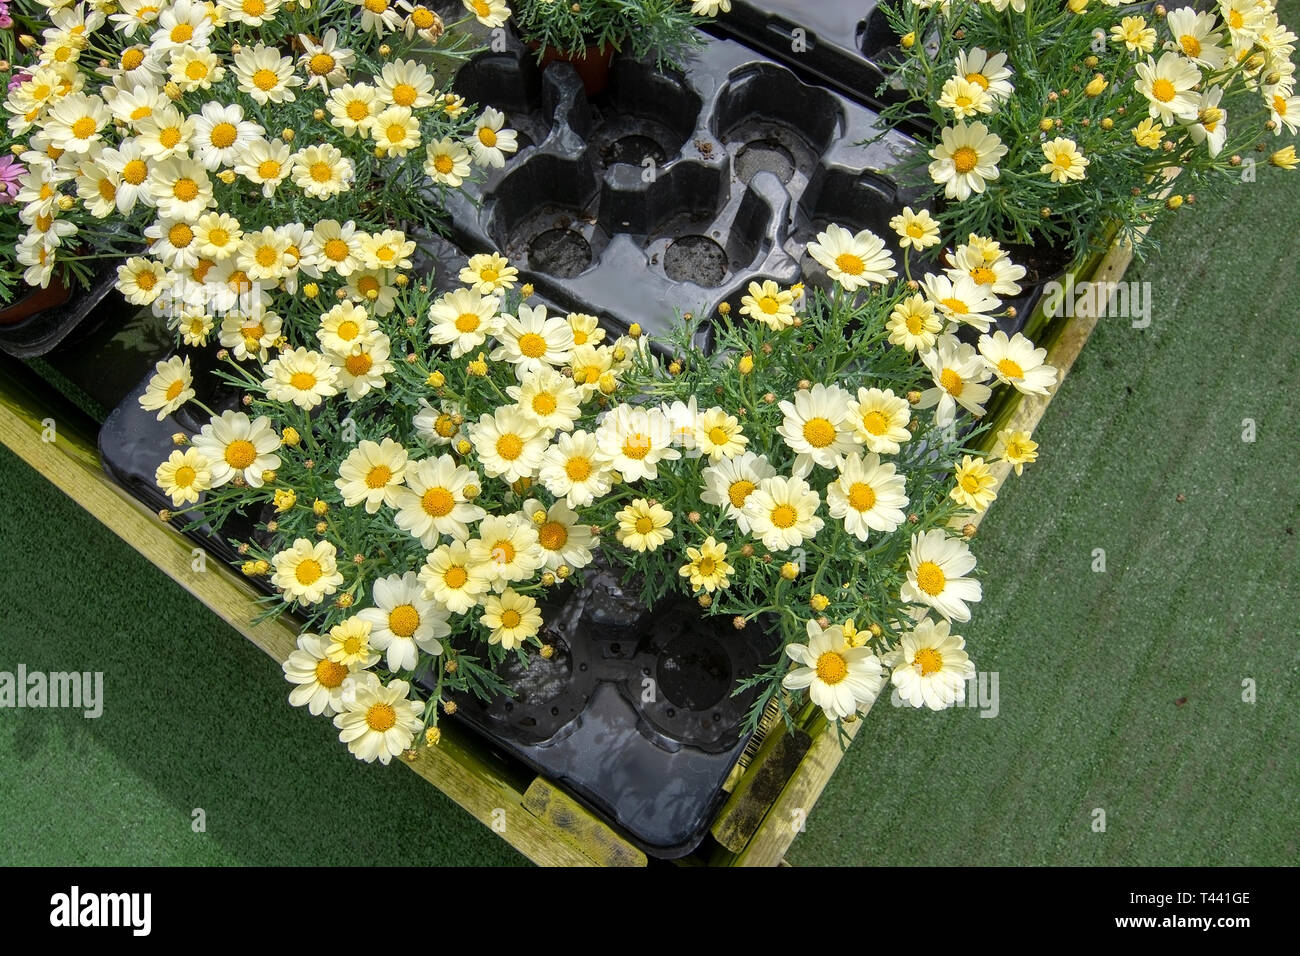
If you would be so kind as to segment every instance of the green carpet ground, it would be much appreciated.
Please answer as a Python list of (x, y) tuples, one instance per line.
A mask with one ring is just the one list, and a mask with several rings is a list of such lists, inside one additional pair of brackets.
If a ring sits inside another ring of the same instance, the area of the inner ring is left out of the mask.
[[(878, 706), (791, 850), (795, 864), (1282, 864), (1297, 859), (1297, 621), (1300, 617), (1299, 496), (1296, 489), (1300, 362), (1294, 329), (1295, 223), (1300, 222), (1300, 174), (1236, 188), (1225, 200), (1199, 203), (1160, 228), (1164, 256), (1129, 275), (1152, 285), (1153, 323), (1142, 331), (1119, 319), (1103, 320), (1040, 427), (1041, 461), (1007, 487), (976, 540), (987, 596), (964, 631), (979, 669), (999, 675), (999, 713), (989, 720), (971, 708), (936, 714)], [(289, 707), (278, 667), (8, 452), (0, 449), (0, 669), (99, 670), (106, 674), (106, 710), (97, 721), (62, 711), (0, 710), (0, 864), (513, 864), (523, 858), (409, 771), (359, 764), (338, 744), (330, 723)], [(1258, 702), (1242, 702), (1242, 681), (1256, 682)], [(206, 813), (206, 833), (192, 832), (193, 809)], [(1256, 442), (1241, 441), (1246, 418), (1256, 421)], [(1091, 570), (1097, 547), (1106, 552), (1106, 572)], [(1105, 810), (1106, 832), (1093, 832), (1096, 809)]]

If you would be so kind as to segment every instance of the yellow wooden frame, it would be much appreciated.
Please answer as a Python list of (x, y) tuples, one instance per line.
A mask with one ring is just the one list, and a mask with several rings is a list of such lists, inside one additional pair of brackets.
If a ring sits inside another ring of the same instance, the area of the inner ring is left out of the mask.
[[(194, 545), (109, 479), (101, 468), (94, 437), (70, 423), (56, 420), (52, 442), (44, 421), (49, 417), (49, 400), (13, 377), (0, 378), (0, 441), (224, 620), (277, 661), (283, 661), (296, 645), (296, 631), (283, 621), (256, 621), (258, 593), (238, 574), (218, 562), (208, 562), (203, 572), (192, 570)], [(420, 749), (409, 767), (539, 865), (647, 865), (646, 855), (559, 787), (502, 759), (467, 730), (445, 721), (439, 746)], [(779, 865), (844, 754), (835, 729), (809, 707), (800, 732), (791, 736), (778, 727), (754, 742), (728, 782), (729, 796), (710, 829), (715, 843), (696, 853), (690, 862), (748, 866)], [(1058, 320), (1048, 328), (1049, 362), (1066, 375), (1098, 321), (1085, 311), (1068, 320)], [(997, 425), (1032, 432), (1048, 407), (1050, 396), (1016, 396), (1001, 412)], [(1100, 259), (1077, 271), (1097, 282), (1119, 282), (1132, 258), (1132, 248), (1117, 243)], [(1010, 466), (993, 466), (1000, 486)], [(865, 722), (860, 718), (846, 728), (852, 738)]]

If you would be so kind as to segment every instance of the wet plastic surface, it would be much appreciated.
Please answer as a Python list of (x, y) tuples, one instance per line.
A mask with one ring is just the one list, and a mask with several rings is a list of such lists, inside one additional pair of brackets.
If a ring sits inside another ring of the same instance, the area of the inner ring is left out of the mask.
[(518, 696), (483, 700), (459, 694), (456, 718), (490, 736), (507, 751), (596, 809), (651, 855), (669, 859), (688, 854), (702, 840), (723, 797), (722, 784), (750, 738), (740, 731), (755, 693), (732, 694), (737, 678), (753, 674), (776, 650), (776, 640), (755, 625), (737, 632), (727, 618), (706, 618), (694, 602), (681, 596), (664, 599), (651, 611), (637, 599), (638, 583), (624, 590), (611, 570), (594, 566), (587, 571), (585, 585), (556, 592), (545, 607), (542, 639), (557, 649), (551, 660), (530, 653), (526, 666), (511, 654), (497, 671)]
[(708, 315), (723, 301), (737, 302), (752, 281), (768, 277), (787, 284), (826, 278), (805, 248), (830, 222), (889, 236), (888, 221), (909, 199), (889, 174), (913, 143), (892, 132), (866, 148), (856, 144), (877, 134), (877, 113), (832, 91), (802, 82), (791, 70), (731, 40), (712, 39), (687, 61), (684, 73), (659, 73), (647, 62), (616, 56), (608, 92), (589, 101), (573, 68), (557, 63), (542, 72), (521, 48), (480, 56), (460, 72), (456, 86), (467, 98), (500, 108), (520, 134), (521, 149), (473, 191), (478, 202), (457, 196), (450, 202), (455, 240), (470, 251), (500, 250), (515, 262), (539, 291), (566, 308), (596, 314), (621, 329), (636, 321), (653, 334), (667, 333), (680, 309)]

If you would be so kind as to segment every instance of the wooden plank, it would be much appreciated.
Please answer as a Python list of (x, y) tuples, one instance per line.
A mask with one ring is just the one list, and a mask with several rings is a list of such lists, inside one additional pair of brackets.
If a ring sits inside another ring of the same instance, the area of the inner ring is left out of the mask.
[(767, 732), (752, 762), (752, 771), (743, 773), (710, 829), (714, 837), (724, 848), (734, 853), (742, 852), (762, 823), (768, 811), (812, 746), (813, 740), (803, 729), (790, 733), (781, 721)]
[[(0, 375), (0, 440), (23, 460), (277, 662), (283, 661), (296, 645), (296, 631), (284, 621), (254, 622), (256, 590), (221, 562), (207, 561), (203, 572), (193, 570), (195, 546), (115, 484), (101, 470), (96, 449), (88, 437), (55, 422), (55, 441), (44, 441), (39, 401), (11, 380)], [(444, 721), (442, 740), (436, 748), (419, 748), (415, 762), (402, 761), (530, 859), (541, 865), (589, 865), (593, 862), (564, 835), (523, 805), (523, 787), (511, 777), (505, 762), (485, 758), (483, 744), (467, 730)], [(624, 853), (641, 853), (626, 843)], [(597, 822), (584, 807), (578, 811)]]
[(577, 801), (542, 777), (537, 777), (524, 794), (523, 805), (526, 810), (544, 822), (582, 854), (589, 865), (628, 867), (647, 866), (646, 854), (622, 838), (609, 826), (594, 816)]

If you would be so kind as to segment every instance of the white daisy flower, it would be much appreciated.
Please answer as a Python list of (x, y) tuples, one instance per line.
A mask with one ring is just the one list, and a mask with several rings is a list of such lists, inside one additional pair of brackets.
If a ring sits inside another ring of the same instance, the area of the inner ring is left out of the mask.
[(338, 714), (344, 708), (342, 698), (345, 679), (359, 670), (330, 660), (325, 655), (327, 641), (319, 635), (304, 632), (297, 638), (297, 647), (282, 664), (286, 679), (295, 686), (289, 696), (290, 705), (297, 707), (306, 706), (313, 716)]
[(355, 180), (355, 168), (353, 162), (336, 147), (327, 143), (305, 147), (293, 155), (292, 172), (294, 182), (308, 197), (324, 200), (350, 190)]
[(319, 41), (306, 34), (298, 34), (298, 40), (303, 51), (299, 58), (299, 64), (307, 77), (307, 89), (315, 86), (328, 93), (331, 87), (345, 83), (356, 57), (352, 50), (338, 45), (338, 33), (332, 28), (327, 30)]
[(507, 650), (519, 649), (529, 638), (533, 637), (540, 631), (543, 621), (536, 602), (533, 598), (518, 593), (509, 587), (500, 596), (490, 595), (484, 600), (484, 609), (479, 622), (491, 631), (488, 640), (489, 644), (500, 645)]
[(469, 542), (470, 552), (475, 562), (483, 567), (491, 584), (499, 591), (506, 584), (531, 579), (546, 563), (546, 553), (540, 545), (536, 525), (517, 514), (487, 515), (477, 526), (478, 537)]
[(452, 614), (464, 614), (477, 605), (479, 598), (491, 589), (487, 567), (476, 560), (466, 543), (458, 541), (433, 549), (419, 573), (419, 580), (425, 589), (425, 593)]
[(982, 332), (987, 332), (993, 321), (993, 316), (1002, 306), (1001, 301), (987, 291), (986, 287), (977, 285), (968, 275), (963, 273), (955, 276), (927, 274), (923, 277), (923, 287), (926, 296), (950, 322), (968, 324)]
[(867, 708), (875, 701), (886, 682), (880, 661), (869, 647), (851, 647), (839, 624), (822, 629), (815, 620), (807, 623), (808, 644), (787, 644), (785, 653), (800, 666), (785, 675), (781, 684), (788, 690), (808, 690), (810, 700), (825, 711), (828, 720), (850, 718), (861, 708)]
[(237, 174), (262, 187), (262, 193), (265, 198), (271, 198), (279, 185), (293, 170), (289, 145), (279, 140), (270, 141), (258, 138), (248, 142), (239, 152), (233, 169)]
[(471, 154), (463, 144), (448, 138), (443, 138), (427, 145), (424, 168), (429, 177), (437, 184), (455, 188), (461, 186), (472, 173)]
[(570, 507), (585, 507), (607, 494), (612, 486), (611, 468), (599, 449), (596, 436), (580, 430), (569, 434), (560, 434), (555, 443), (546, 449), (539, 477), (541, 482), (557, 498), (562, 497)]
[(957, 404), (961, 405), (978, 418), (984, 414), (983, 404), (991, 395), (991, 389), (983, 384), (989, 376), (986, 364), (972, 346), (957, 342), (953, 336), (945, 336), (938, 340), (934, 349), (921, 354), (921, 359), (933, 377), (935, 386), (922, 392), (922, 398), (916, 407), (922, 409), (936, 406), (935, 423), (942, 428), (955, 422)]
[(940, 134), (941, 142), (929, 151), (934, 161), (929, 164), (928, 170), (933, 182), (945, 186), (945, 198), (963, 201), (973, 193), (983, 193), (987, 181), (997, 179), (1000, 174), (997, 164), (1007, 152), (1007, 148), (996, 134), (992, 133), (984, 123), (976, 121), (968, 125), (963, 121), (959, 121), (952, 127), (944, 128)]
[(965, 577), (977, 564), (964, 540), (956, 537), (951, 538), (940, 528), (913, 535), (908, 557), (909, 565), (907, 580), (900, 590), (900, 599), (908, 603), (929, 605), (946, 619), (962, 622), (970, 619), (968, 604), (981, 601), (983, 588), (978, 580)]
[(764, 456), (748, 451), (737, 457), (723, 460), (704, 468), (702, 474), (704, 489), (701, 493), (701, 501), (721, 508), (725, 516), (734, 520), (742, 533), (749, 534), (751, 530), (744, 508), (749, 497), (764, 479), (776, 476), (776, 470)]
[(209, 171), (215, 171), (224, 166), (235, 166), (247, 146), (264, 135), (264, 130), (261, 125), (245, 119), (243, 108), (237, 104), (223, 105), (215, 100), (204, 105), (195, 120), (192, 148), (196, 159)]
[[(544, 568), (553, 571), (563, 565), (573, 569), (583, 568), (593, 560), (592, 548), (598, 546), (599, 540), (592, 533), (591, 525), (580, 522), (578, 514), (562, 501), (558, 501), (547, 508), (538, 499), (528, 499), (522, 506), (520, 514), (524, 520), (532, 520), (537, 528), (538, 540), (545, 556)], [(536, 520), (539, 515), (543, 518), (540, 522)]]
[(210, 420), (193, 439), (193, 444), (211, 463), (213, 487), (219, 487), (237, 477), (242, 478), (250, 487), (259, 488), (264, 484), (263, 473), (280, 468), (281, 460), (275, 453), (280, 447), (281, 442), (269, 419), (263, 415), (251, 421), (245, 413), (228, 410)]
[(872, 284), (883, 284), (898, 275), (894, 268), (895, 260), (885, 247), (883, 240), (870, 231), (865, 229), (854, 235), (842, 226), (832, 224), (817, 236), (815, 241), (808, 246), (808, 253), (826, 269), (830, 278), (848, 291), (854, 291)]
[(280, 315), (257, 303), (247, 310), (232, 310), (224, 313), (219, 333), (219, 340), (222, 347), (229, 349), (237, 362), (254, 358), (265, 364), (269, 357), (269, 351), (282, 334), (283, 323)]
[(851, 396), (838, 386), (815, 383), (811, 389), (796, 390), (793, 402), (783, 400), (778, 407), (784, 414), (783, 421), (777, 432), (797, 455), (793, 473), (806, 477), (814, 464), (833, 469), (839, 456), (853, 452), (858, 445), (850, 410)]
[(903, 510), (910, 501), (905, 493), (905, 477), (897, 473), (894, 463), (881, 463), (876, 454), (867, 454), (864, 458), (857, 455), (847, 456), (841, 464), (839, 479), (827, 487), (827, 504), (830, 517), (843, 519), (847, 531), (864, 543), (870, 531), (888, 533), (894, 531), (906, 519)]
[(732, 458), (744, 452), (749, 440), (744, 434), (738, 419), (719, 407), (715, 407), (708, 410), (698, 417), (695, 427), (694, 438), (702, 454), (707, 455), (713, 464), (727, 458)]
[(155, 472), (155, 482), (171, 499), (175, 507), (197, 503), (201, 493), (211, 487), (211, 471), (208, 459), (192, 447), (184, 450), (173, 450), (167, 460), (160, 464)]
[(981, 336), (979, 340), (979, 351), (988, 368), (1000, 382), (1011, 385), (1022, 393), (1046, 395), (1057, 379), (1057, 369), (1045, 363), (1046, 349), (1034, 347), (1033, 343), (1019, 332), (1010, 338), (1000, 330), (990, 335)]
[(545, 306), (531, 307), (521, 302), (516, 316), (505, 315), (495, 337), (499, 344), (489, 357), (494, 361), (509, 361), (515, 366), (517, 374), (521, 376), (527, 372), (538, 372), (547, 367), (561, 366), (567, 364), (574, 347), (572, 329), (564, 318), (548, 315)]
[(356, 616), (371, 625), (370, 643), (377, 649), (385, 652), (386, 665), (390, 671), (410, 671), (418, 665), (420, 650), (435, 656), (443, 653), (443, 647), (439, 639), (450, 634), (447, 612), (437, 607), (434, 601), (424, 596), (424, 589), (415, 572), (409, 571), (400, 576), (392, 575), (376, 580), (373, 587), (374, 607), (362, 609)]
[(375, 84), (381, 99), (389, 105), (414, 110), (426, 109), (435, 103), (433, 92), (435, 85), (434, 77), (424, 65), (412, 60), (397, 59), (384, 64), (379, 75), (375, 77)]
[(296, 348), (283, 351), (263, 367), (265, 377), (262, 384), (269, 399), (278, 402), (292, 403), (305, 411), (319, 406), (324, 399), (338, 394), (337, 382), (338, 371), (322, 353), (303, 348)]
[(381, 442), (363, 440), (344, 458), (339, 467), (339, 477), (334, 483), (341, 493), (345, 507), (353, 507), (364, 503), (367, 514), (376, 514), (382, 505), (397, 508), (403, 499), (403, 486), (408, 464), (408, 453), (399, 443), (385, 437)]
[(470, 438), (487, 475), (500, 478), (507, 483), (513, 483), (524, 477), (533, 477), (541, 466), (547, 443), (547, 434), (527, 415), (516, 406), (501, 406), (493, 413), (484, 414), (470, 430)]
[(260, 43), (244, 47), (233, 55), (232, 70), (237, 79), (238, 88), (261, 106), (294, 102), (296, 98), (293, 88), (303, 85), (303, 80), (293, 72), (293, 60), (287, 56), (281, 56), (277, 48)]
[(965, 642), (961, 635), (950, 634), (950, 623), (946, 620), (934, 621), (927, 617), (902, 636), (897, 647), (885, 655), (884, 662), (892, 668), (891, 680), (902, 700), (916, 708), (926, 706), (935, 712), (965, 701), (966, 683), (976, 675), (975, 667), (965, 650)]
[(1145, 63), (1137, 63), (1134, 68), (1138, 76), (1133, 85), (1149, 102), (1149, 116), (1166, 124), (1172, 123), (1175, 119), (1190, 120), (1195, 118), (1197, 110), (1194, 88), (1202, 81), (1201, 73), (1196, 64), (1174, 52), (1165, 51), (1158, 62), (1149, 56)]
[(502, 168), (505, 164), (505, 157), (516, 152), (518, 148), (517, 135), (514, 130), (502, 128), (505, 120), (504, 114), (491, 107), (486, 107), (480, 115), (476, 124), (474, 132), (466, 138), (466, 144), (470, 149), (475, 163), (485, 167)]
[(271, 562), (274, 569), (270, 582), (282, 591), (285, 602), (306, 605), (317, 604), (327, 596), (336, 592), (343, 582), (343, 577), (337, 568), (335, 546), (328, 541), (312, 542), (305, 538), (297, 538), (291, 547), (274, 555)]
[(429, 311), (430, 328), (429, 337), (434, 344), (449, 345), (451, 357), (459, 358), (482, 346), (488, 336), (497, 334), (501, 326), (498, 309), (502, 300), (496, 295), (484, 295), (469, 289), (460, 289), (445, 294), (431, 305)]
[(581, 395), (570, 379), (550, 368), (544, 368), (535, 373), (525, 373), (521, 378), (521, 384), (507, 387), (506, 394), (517, 402), (521, 411), (535, 422), (538, 428), (550, 435), (557, 431), (570, 431), (581, 412), (580, 407)]
[(894, 395), (892, 389), (858, 388), (856, 401), (850, 401), (848, 406), (850, 417), (856, 436), (870, 452), (878, 454), (895, 454), (899, 452), (901, 443), (910, 440), (911, 434), (906, 427), (911, 418), (911, 409), (905, 397)]
[(156, 364), (155, 371), (139, 400), (140, 407), (147, 411), (157, 411), (157, 422), (173, 413), (195, 396), (193, 380), (188, 357), (173, 356)]
[(337, 384), (350, 401), (357, 401), (375, 389), (386, 388), (387, 376), (394, 371), (394, 366), (390, 359), (391, 341), (385, 333), (376, 333), (364, 342), (355, 346), (346, 354), (331, 354), (327, 357), (338, 370)]
[(968, 51), (960, 51), (954, 62), (957, 75), (970, 82), (979, 86), (996, 102), (1006, 101), (1013, 92), (1013, 86), (1010, 81), (1013, 75), (1011, 70), (1007, 68), (1007, 54), (999, 52), (990, 56), (983, 48), (975, 47)]
[(496, 252), (489, 254), (477, 254), (471, 257), (459, 273), (459, 281), (468, 285), (474, 291), (483, 295), (487, 295), (513, 288), (518, 275), (518, 270), (509, 264), (508, 260)]
[(623, 478), (624, 482), (630, 484), (644, 478), (653, 480), (658, 477), (657, 462), (680, 459), (681, 453), (671, 446), (671, 433), (669, 420), (661, 410), (619, 404), (604, 417), (596, 431), (596, 438), (601, 454)]
[[(424, 703), (419, 700), (409, 700), (410, 686), (406, 681), (396, 680), (385, 686), (374, 675), (366, 673), (367, 680), (358, 680), (355, 695), (343, 699), (345, 710), (334, 717), (334, 724), (340, 731), (340, 739), (359, 760), (369, 763), (377, 759), (384, 765), (410, 747), (415, 735), (423, 726)], [(385, 0), (364, 0), (367, 5)]]
[(816, 513), (821, 503), (820, 497), (803, 478), (775, 476), (763, 479), (756, 490), (749, 494), (744, 504), (743, 511), (753, 536), (762, 540), (769, 551), (778, 552), (798, 547), (807, 539), (814, 537), (821, 531), (824, 522)]
[(446, 535), (459, 542), (469, 538), (471, 524), (485, 518), (486, 512), (467, 498), (465, 492), (467, 486), (479, 486), (478, 475), (466, 466), (458, 464), (449, 454), (412, 463), (405, 474), (406, 488), (397, 493), (393, 506), (398, 509), (394, 519), (397, 527), (418, 539), (426, 550), (436, 548), (441, 536)]

